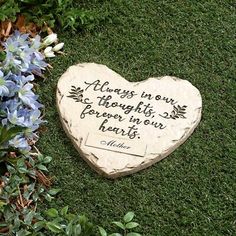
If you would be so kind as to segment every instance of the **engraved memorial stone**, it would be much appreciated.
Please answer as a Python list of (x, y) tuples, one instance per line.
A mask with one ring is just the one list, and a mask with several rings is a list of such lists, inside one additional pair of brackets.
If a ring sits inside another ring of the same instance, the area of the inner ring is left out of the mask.
[(155, 78), (150, 78), (141, 82), (129, 82), (107, 67), (103, 65), (92, 63), (83, 63), (71, 67), (63, 74), (58, 83), (57, 90), (57, 105), (61, 121), (64, 129), (83, 159), (94, 169), (99, 173), (110, 178), (115, 178), (133, 173), (152, 165), (170, 154), (190, 136), (200, 121), (201, 115), (202, 101), (200, 93), (190, 82), (174, 77), (167, 76)]

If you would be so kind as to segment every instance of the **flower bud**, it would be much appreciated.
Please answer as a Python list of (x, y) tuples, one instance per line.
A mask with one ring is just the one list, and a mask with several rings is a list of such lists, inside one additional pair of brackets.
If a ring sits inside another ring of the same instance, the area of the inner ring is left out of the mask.
[(52, 47), (50, 46), (49, 46), (45, 48), (44, 52), (45, 54), (51, 52), (52, 51)]
[(57, 52), (61, 50), (63, 48), (64, 44), (65, 43), (58, 43), (60, 44), (55, 45), (52, 50), (55, 52)]
[(44, 53), (45, 57), (50, 58), (55, 57), (55, 55), (53, 51), (48, 51), (50, 52)]
[(44, 38), (43, 43), (46, 47), (47, 46), (55, 42), (56, 42), (57, 38), (57, 34), (53, 33)]

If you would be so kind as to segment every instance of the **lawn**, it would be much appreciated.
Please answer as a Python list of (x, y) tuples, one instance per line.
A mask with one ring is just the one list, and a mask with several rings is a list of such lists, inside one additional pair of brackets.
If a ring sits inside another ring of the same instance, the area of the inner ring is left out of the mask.
[[(141, 225), (139, 230), (144, 236), (181, 235), (236, 235), (236, 145), (235, 118), (236, 84), (235, 77), (236, 49), (235, 45), (236, 13), (235, 4), (231, 0), (219, 1), (179, 1), (133, 0), (97, 1), (93, 0), (88, 7), (109, 13), (111, 19), (104, 22), (91, 31), (74, 33), (58, 31), (60, 40), (65, 42), (65, 50), (66, 54), (50, 61), (54, 69), (47, 75), (48, 79), (40, 83), (40, 97), (46, 108), (47, 131), (41, 135), (39, 147), (42, 152), (53, 157), (53, 161), (49, 168), (51, 173), (55, 178), (55, 186), (63, 190), (52, 206), (68, 205), (73, 212), (84, 213), (94, 222), (109, 228), (111, 220), (117, 220), (128, 211), (135, 211), (136, 219)], [(132, 175), (115, 180), (109, 180), (99, 176), (83, 161), (67, 137), (61, 126), (55, 103), (55, 97), (57, 81), (65, 70), (70, 66), (80, 62), (93, 62), (105, 64), (123, 76), (130, 81), (141, 81), (151, 76), (173, 75), (188, 80), (201, 91), (203, 102), (202, 121), (190, 138), (167, 158), (149, 168)]]

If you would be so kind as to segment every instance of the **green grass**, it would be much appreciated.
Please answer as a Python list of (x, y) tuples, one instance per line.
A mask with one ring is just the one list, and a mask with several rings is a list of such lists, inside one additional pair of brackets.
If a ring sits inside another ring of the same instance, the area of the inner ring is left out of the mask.
[[(135, 211), (137, 220), (141, 225), (140, 231), (144, 236), (181, 235), (236, 235), (236, 149), (235, 114), (236, 88), (235, 73), (236, 53), (235, 36), (236, 30), (235, 3), (229, 0), (221, 1), (174, 1), (139, 0), (95, 1), (87, 7), (109, 12), (112, 22), (107, 21), (90, 32), (71, 34), (71, 32), (60, 32), (59, 37), (65, 44), (66, 56), (60, 56), (50, 62), (54, 68), (46, 81), (40, 84), (40, 97), (46, 108), (46, 115), (48, 131), (42, 134), (39, 143), (39, 147), (44, 154), (51, 155), (54, 159), (49, 169), (51, 174), (55, 176), (55, 186), (63, 189), (62, 193), (51, 205), (56, 206), (68, 205), (73, 212), (84, 213), (94, 222), (109, 228), (109, 221), (117, 220), (128, 211)], [(200, 90), (203, 100), (203, 113), (201, 123), (190, 138), (167, 158), (149, 168), (130, 176), (115, 180), (108, 180), (99, 176), (81, 159), (62, 129), (55, 104), (55, 95), (57, 82), (62, 73), (70, 66), (80, 62), (93, 62), (105, 64), (131, 81), (140, 81), (152, 76), (172, 75), (188, 80)]]

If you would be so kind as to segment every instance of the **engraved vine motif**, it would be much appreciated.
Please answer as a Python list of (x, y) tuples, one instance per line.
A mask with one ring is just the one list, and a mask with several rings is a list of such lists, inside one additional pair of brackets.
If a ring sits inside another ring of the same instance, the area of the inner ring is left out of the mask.
[(75, 100), (75, 102), (79, 102), (85, 104), (92, 104), (92, 102), (90, 102), (89, 98), (84, 98), (83, 92), (85, 91), (79, 87), (76, 87), (72, 85), (71, 87), (71, 91), (69, 91), (69, 94), (71, 95), (66, 96)]
[(76, 88), (76, 87), (72, 85), (71, 87), (71, 91), (69, 91), (69, 93), (70, 95), (66, 97), (68, 97), (73, 99), (77, 102), (80, 102), (83, 97), (83, 94), (84, 90), (79, 87)]
[(182, 106), (182, 107), (178, 105), (179, 106), (173, 106), (173, 110), (170, 112), (172, 113), (164, 112), (163, 115), (159, 114), (161, 117), (168, 119), (176, 119), (181, 118), (186, 119), (186, 117), (184, 115), (186, 114), (186, 110), (187, 106), (185, 105)]

